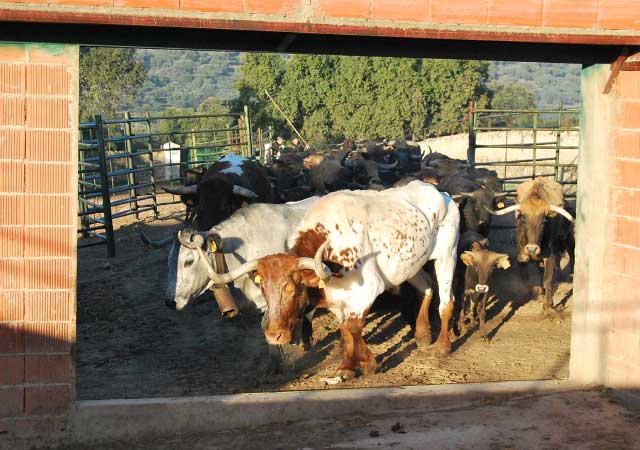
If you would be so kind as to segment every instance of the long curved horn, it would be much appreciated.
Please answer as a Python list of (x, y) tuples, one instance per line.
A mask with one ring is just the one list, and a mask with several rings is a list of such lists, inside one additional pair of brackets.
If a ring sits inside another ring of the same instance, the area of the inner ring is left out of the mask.
[(205, 242), (204, 237), (198, 233), (196, 233), (191, 230), (187, 234), (187, 230), (179, 230), (177, 236), (178, 234), (178, 240), (180, 244), (188, 248), (193, 249), (198, 249), (203, 247)]
[(331, 279), (331, 272), (327, 266), (323, 264), (322, 259), (324, 251), (329, 244), (329, 240), (326, 240), (318, 249), (313, 259), (312, 258), (304, 257), (299, 258), (299, 262), (298, 267), (301, 269), (306, 269), (313, 270), (319, 278), (321, 280), (325, 282)]
[(146, 236), (141, 223), (139, 223), (137, 229), (138, 227), (139, 234), (142, 241), (146, 244), (156, 248), (161, 248), (165, 246), (174, 241), (175, 237), (173, 235), (157, 240), (153, 240)]
[(422, 160), (422, 156), (421, 155), (409, 154), (409, 159), (416, 160), (414, 161)]
[(457, 195), (463, 196), (461, 197), (473, 198), (473, 192), (462, 192)]
[(501, 198), (506, 196), (509, 195), (509, 192), (499, 192), (494, 194), (494, 198)]
[(398, 161), (397, 159), (394, 163), (384, 164), (385, 163), (380, 163), (376, 161), (376, 163), (379, 169), (386, 170), (390, 170), (396, 168), (398, 165)]
[(255, 199), (259, 197), (256, 193), (249, 189), (238, 185), (233, 185), (233, 194), (236, 195), (244, 197), (250, 199)]
[(230, 283), (245, 274), (257, 269), (259, 260), (257, 259), (249, 261), (227, 273), (222, 274), (218, 274), (211, 264), (211, 262), (200, 246), (196, 249), (205, 263), (209, 277), (215, 285), (221, 285)]
[(497, 211), (495, 211), (489, 208), (485, 205), (483, 205), (488, 212), (493, 215), (499, 215), (497, 216), (505, 215), (520, 209), (521, 205), (520, 204), (516, 204)]
[(172, 188), (162, 187), (163, 190), (174, 195), (189, 195), (189, 194), (193, 195), (197, 194), (197, 185), (191, 185), (189, 186), (183, 186)]
[(554, 211), (563, 216), (568, 220), (574, 224), (575, 220), (571, 214), (563, 208), (555, 205), (550, 205), (550, 210)]

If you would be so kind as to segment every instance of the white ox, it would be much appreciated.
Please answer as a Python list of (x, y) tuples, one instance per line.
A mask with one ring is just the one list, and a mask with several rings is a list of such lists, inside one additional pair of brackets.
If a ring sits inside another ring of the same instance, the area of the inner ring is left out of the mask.
[[(171, 308), (181, 310), (194, 298), (199, 296), (217, 284), (226, 284), (218, 278), (215, 256), (210, 247), (215, 241), (215, 250), (223, 254), (225, 264), (228, 270), (234, 270), (247, 261), (274, 253), (286, 251), (286, 242), (288, 237), (296, 228), (307, 211), (319, 198), (312, 197), (301, 201), (282, 204), (253, 204), (240, 209), (230, 217), (206, 232), (200, 233), (186, 230), (179, 233), (179, 239), (175, 241), (169, 255), (168, 261), (169, 269), (166, 296), (166, 304)], [(264, 311), (266, 303), (261, 291), (248, 276), (242, 276), (234, 280), (234, 297), (242, 307), (254, 305), (259, 309)]]
[[(268, 304), (265, 334), (268, 344), (281, 344), (289, 342), (297, 319), (302, 309), (308, 305), (328, 308), (339, 321), (343, 347), (343, 361), (337, 374), (342, 378), (354, 377), (357, 368), (364, 374), (375, 372), (377, 362), (361, 337), (367, 314), (376, 297), (384, 291), (408, 281), (424, 295), (416, 325), (415, 337), (418, 344), (429, 344), (431, 340), (428, 312), (432, 294), (429, 278), (421, 268), (430, 260), (434, 260), (440, 298), (439, 310), (442, 326), (435, 347), (438, 354), (446, 355), (450, 352), (449, 323), (453, 312), (452, 281), (455, 267), (460, 218), (458, 208), (448, 195), (440, 192), (431, 184), (415, 181), (403, 187), (378, 192), (368, 191), (339, 191), (321, 198), (308, 212), (289, 240), (290, 252), (272, 255), (247, 263), (226, 275), (229, 280), (248, 272), (255, 272), (255, 281), (259, 284)], [(333, 274), (327, 265), (334, 267)]]

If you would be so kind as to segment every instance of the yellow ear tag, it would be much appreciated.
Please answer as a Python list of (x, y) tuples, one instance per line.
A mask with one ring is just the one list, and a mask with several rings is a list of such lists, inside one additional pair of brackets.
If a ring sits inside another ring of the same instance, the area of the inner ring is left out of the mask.
[(505, 205), (504, 202), (500, 201), (497, 204), (498, 208), (502, 209), (502, 207), (503, 209)]
[(260, 275), (256, 275), (254, 278), (254, 283), (259, 284), (262, 282), (262, 277)]
[(324, 289), (326, 286), (324, 281), (323, 280), (319, 280), (318, 286), (320, 289)]
[(209, 248), (210, 252), (216, 252), (218, 248), (217, 249), (217, 245), (215, 241), (216, 240), (211, 240), (209, 244)]

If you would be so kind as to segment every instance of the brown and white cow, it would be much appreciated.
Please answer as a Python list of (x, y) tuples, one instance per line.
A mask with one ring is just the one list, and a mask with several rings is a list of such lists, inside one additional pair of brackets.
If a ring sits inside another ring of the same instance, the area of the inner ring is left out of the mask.
[(310, 303), (329, 309), (339, 321), (343, 347), (343, 361), (338, 374), (343, 378), (353, 377), (358, 369), (365, 374), (375, 372), (376, 362), (362, 335), (368, 311), (378, 295), (407, 281), (424, 295), (416, 326), (415, 339), (420, 345), (431, 343), (431, 333), (428, 312), (432, 294), (431, 283), (422, 268), (427, 261), (434, 260), (440, 298), (439, 308), (442, 325), (435, 347), (438, 354), (445, 355), (450, 352), (449, 323), (453, 313), (452, 280), (455, 266), (460, 216), (457, 207), (448, 194), (440, 193), (431, 184), (415, 181), (406, 186), (382, 191), (342, 191), (326, 195), (310, 208), (290, 240), (289, 253), (271, 255), (248, 263), (235, 273), (227, 275), (231, 279), (249, 271), (255, 271), (254, 281), (259, 282), (267, 303), (266, 339), (269, 344), (285, 344), (291, 340), (294, 327), (304, 307)]
[(539, 177), (521, 184), (517, 189), (516, 204), (498, 211), (491, 210), (491, 214), (502, 215), (515, 211), (516, 215), (517, 250), (517, 260), (520, 264), (522, 279), (528, 281), (527, 266), (528, 262), (543, 263), (543, 289), (536, 286), (531, 289), (535, 292), (542, 293), (544, 297), (543, 310), (545, 314), (553, 313), (553, 277), (563, 251), (567, 251), (573, 261), (574, 241), (573, 226), (574, 218), (564, 207), (564, 200), (561, 185), (555, 181)]

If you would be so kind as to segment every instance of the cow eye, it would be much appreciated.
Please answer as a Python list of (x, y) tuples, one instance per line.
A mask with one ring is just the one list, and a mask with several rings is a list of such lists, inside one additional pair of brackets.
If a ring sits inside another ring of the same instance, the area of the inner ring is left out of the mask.
[(194, 260), (189, 260), (184, 263), (184, 267), (190, 267), (194, 262)]

